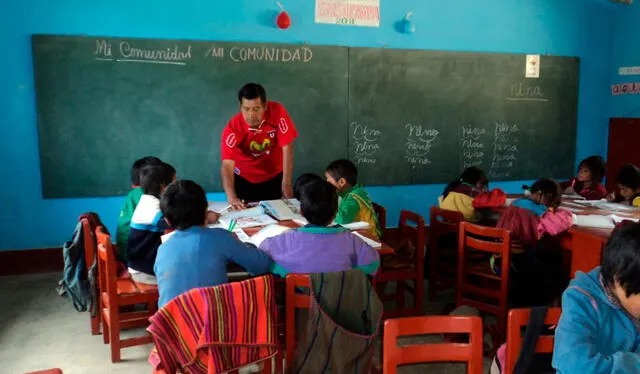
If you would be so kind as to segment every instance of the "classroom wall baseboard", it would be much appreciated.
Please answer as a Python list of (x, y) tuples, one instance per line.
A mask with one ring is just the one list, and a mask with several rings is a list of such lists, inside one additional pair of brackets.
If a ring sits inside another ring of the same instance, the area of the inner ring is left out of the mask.
[(0, 251), (0, 276), (7, 275), (14, 275), (40, 273), (63, 271), (64, 265), (61, 246), (54, 248), (33, 249), (25, 250), (16, 250)]

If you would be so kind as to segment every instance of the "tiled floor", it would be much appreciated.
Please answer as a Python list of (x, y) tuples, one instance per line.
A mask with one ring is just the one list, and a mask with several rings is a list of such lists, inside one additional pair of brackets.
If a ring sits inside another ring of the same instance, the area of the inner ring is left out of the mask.
[[(101, 336), (90, 335), (88, 314), (76, 312), (68, 300), (57, 295), (55, 288), (60, 275), (56, 273), (0, 277), (0, 374), (18, 374), (41, 369), (56, 367), (62, 368), (66, 374), (137, 373), (151, 373), (151, 366), (146, 362), (151, 345), (123, 349), (123, 362), (116, 364), (111, 364), (108, 346), (103, 344)], [(424, 365), (402, 368), (399, 373), (466, 373), (465, 366), (460, 364), (445, 364), (443, 365)], [(438, 314), (446, 303), (426, 304), (425, 314)], [(438, 340), (438, 337), (425, 338), (431, 341)]]

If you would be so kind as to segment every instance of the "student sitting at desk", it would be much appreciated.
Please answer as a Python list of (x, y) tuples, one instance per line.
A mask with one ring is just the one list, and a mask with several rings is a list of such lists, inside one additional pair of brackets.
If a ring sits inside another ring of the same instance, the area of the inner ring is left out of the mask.
[(297, 178), (294, 184), (293, 189), (294, 198), (300, 201), (301, 199), (301, 192), (303, 187), (310, 182), (315, 181), (323, 181), (322, 177), (314, 173), (304, 173)]
[[(573, 224), (573, 216), (571, 212), (559, 208), (561, 201), (561, 190), (559, 184), (553, 179), (541, 179), (534, 183), (529, 190), (530, 194), (527, 198), (516, 199), (501, 214), (496, 226), (511, 232), (511, 263), (514, 277), (510, 279), (513, 285), (512, 300), (522, 306), (544, 305), (553, 301), (558, 297), (568, 282), (562, 275), (560, 252), (552, 241), (540, 241), (545, 235), (553, 237), (569, 229)], [(491, 256), (490, 264), (492, 271), (499, 275), (501, 258), (497, 256)]]
[(266, 273), (272, 262), (266, 254), (241, 242), (229, 231), (218, 228), (207, 228), (205, 224), (208, 205), (204, 189), (196, 183), (188, 180), (182, 180), (171, 184), (162, 195), (160, 208), (170, 227), (176, 230), (171, 235), (158, 249), (154, 267), (159, 291), (159, 307), (163, 306), (175, 297), (193, 288), (215, 286), (228, 282), (227, 271), (227, 263), (233, 262), (243, 267), (251, 274), (258, 275)]
[(555, 334), (552, 365), (559, 374), (606, 373), (640, 373), (640, 224), (627, 224), (615, 230), (603, 250), (602, 265), (587, 273), (578, 272), (563, 295), (562, 302), (562, 313)]
[(310, 181), (303, 187), (301, 193), (301, 206), (302, 214), (309, 224), (301, 228), (290, 230), (280, 235), (265, 239), (260, 246), (275, 262), (273, 272), (283, 277), (290, 273), (314, 273), (335, 272), (358, 268), (368, 274), (376, 273), (380, 262), (378, 253), (357, 236), (345, 228), (338, 226), (330, 226), (337, 212), (337, 197), (335, 188), (325, 181)]
[(636, 207), (640, 207), (640, 169), (631, 163), (622, 167), (618, 172), (616, 176), (616, 183), (620, 194), (613, 193), (606, 198), (610, 201), (621, 202)]
[(143, 193), (142, 189), (140, 186), (140, 175), (142, 168), (148, 165), (160, 165), (163, 163), (158, 157), (148, 156), (136, 160), (133, 164), (130, 172), (132, 188), (125, 198), (124, 203), (119, 215), (116, 233), (116, 241), (118, 248), (118, 254), (119, 260), (125, 262), (126, 260), (126, 250), (130, 228), (131, 219), (135, 209)]
[(370, 197), (363, 187), (357, 184), (357, 176), (358, 172), (356, 167), (351, 161), (344, 159), (340, 159), (330, 163), (326, 169), (325, 176), (328, 182), (332, 184), (336, 189), (341, 199), (339, 203), (338, 211), (335, 220), (336, 224), (346, 224), (360, 221), (369, 223), (371, 235), (380, 238), (382, 234), (375, 210), (374, 209)]
[(466, 221), (476, 221), (476, 213), (472, 203), (474, 199), (487, 189), (488, 184), (488, 180), (485, 174), (480, 168), (474, 167), (467, 167), (460, 176), (460, 177), (448, 184), (439, 200), (440, 208), (461, 213)]
[(129, 271), (133, 280), (137, 282), (149, 284), (157, 284), (153, 269), (157, 251), (164, 230), (168, 228), (160, 210), (159, 199), (166, 186), (172, 182), (175, 175), (175, 169), (166, 163), (159, 165), (149, 165), (144, 167), (141, 172), (140, 181), (143, 193), (131, 219), (130, 230), (127, 247), (127, 260)]
[(588, 200), (599, 200), (604, 198), (607, 196), (607, 192), (605, 188), (601, 183), (604, 178), (606, 170), (606, 163), (602, 157), (594, 155), (582, 160), (578, 169), (578, 176), (573, 178), (567, 182), (561, 183), (562, 188), (566, 194), (577, 194)]

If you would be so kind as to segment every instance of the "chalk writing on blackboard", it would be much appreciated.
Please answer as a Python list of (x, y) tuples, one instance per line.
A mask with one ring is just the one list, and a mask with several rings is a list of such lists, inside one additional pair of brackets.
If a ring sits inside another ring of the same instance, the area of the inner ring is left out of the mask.
[(520, 83), (518, 84), (511, 85), (508, 94), (509, 95), (505, 98), (509, 101), (530, 101), (547, 102), (548, 100), (545, 96), (540, 86), (531, 86)]
[(462, 126), (462, 131), (460, 140), (462, 147), (462, 158), (463, 169), (474, 166), (481, 167), (485, 154), (485, 145), (482, 141), (482, 137), (486, 134), (486, 129), (470, 126)]
[(431, 164), (431, 160), (429, 158), (429, 154), (433, 145), (439, 134), (439, 131), (435, 129), (424, 128), (420, 125), (410, 124), (406, 124), (405, 127), (407, 134), (405, 145), (405, 152), (404, 159), (413, 169)]
[(145, 63), (163, 64), (186, 65), (188, 61), (192, 59), (192, 49), (191, 45), (181, 46), (174, 44), (165, 48), (157, 49), (137, 48), (132, 43), (125, 41), (118, 42), (118, 49), (119, 55), (115, 56), (113, 55), (111, 43), (104, 40), (96, 40), (96, 47), (93, 54), (96, 60), (104, 60), (120, 62)]
[(494, 128), (494, 143), (490, 168), (489, 173), (489, 178), (506, 178), (511, 176), (511, 173), (517, 158), (519, 140), (519, 128), (517, 124), (512, 124), (496, 122)]
[(352, 146), (354, 154), (354, 160), (355, 164), (373, 165), (377, 163), (376, 155), (380, 148), (379, 140), (382, 132), (380, 130), (355, 122), (350, 124), (352, 132)]

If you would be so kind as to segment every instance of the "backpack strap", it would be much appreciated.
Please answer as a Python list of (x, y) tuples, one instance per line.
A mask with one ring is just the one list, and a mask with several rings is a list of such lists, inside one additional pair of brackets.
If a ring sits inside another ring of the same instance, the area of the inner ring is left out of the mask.
[(379, 226), (380, 226), (377, 215), (373, 206), (370, 202), (367, 201), (362, 197), (354, 193), (349, 193), (349, 196), (353, 198), (362, 206), (369, 210), (370, 213), (372, 218), (373, 218), (376, 225), (375, 230), (378, 234), (379, 235), (383, 234), (377, 231), (379, 231)]
[(521, 348), (520, 354), (514, 368), (514, 374), (527, 374), (535, 353), (535, 348), (540, 335), (541, 330), (544, 325), (544, 320), (547, 313), (547, 307), (533, 307), (531, 309), (529, 321), (525, 331)]

